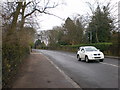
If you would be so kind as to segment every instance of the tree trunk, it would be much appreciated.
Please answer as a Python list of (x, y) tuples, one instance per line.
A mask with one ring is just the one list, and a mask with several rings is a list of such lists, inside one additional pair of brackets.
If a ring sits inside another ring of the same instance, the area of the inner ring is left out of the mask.
[(18, 2), (18, 5), (15, 12), (13, 16), (13, 20), (11, 26), (11, 30), (9, 31), (14, 32), (15, 31), (17, 23), (18, 17), (19, 13), (20, 15), (20, 10), (22, 6), (22, 2)]
[(98, 43), (99, 42), (97, 33), (97, 29), (96, 31), (96, 42)]
[(19, 38), (15, 38), (18, 36), (15, 34), (14, 34), (16, 30), (18, 17), (20, 13), (20, 10), (22, 6), (22, 2), (17, 2), (18, 4), (16, 8), (16, 11), (14, 13), (12, 22), (8, 32), (7, 33), (7, 37), (5, 38), (5, 42), (9, 42), (13, 44), (13, 43), (17, 43), (15, 41)]
[(25, 16), (24, 15), (26, 6), (26, 2), (24, 2), (24, 5), (22, 7), (22, 16), (20, 25), (21, 31), (23, 29), (25, 21)]
[(99, 42), (98, 37), (97, 29), (98, 30), (96, 25), (96, 34), (95, 32), (96, 38), (96, 43), (98, 43)]

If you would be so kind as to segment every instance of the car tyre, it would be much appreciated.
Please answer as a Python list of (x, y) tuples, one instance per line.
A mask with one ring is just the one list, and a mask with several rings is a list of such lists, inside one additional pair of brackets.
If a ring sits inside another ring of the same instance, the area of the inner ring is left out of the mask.
[(85, 59), (86, 63), (90, 63), (89, 62), (88, 56), (85, 56)]
[(78, 61), (81, 61), (81, 59), (79, 55), (77, 55)]
[(98, 60), (101, 62), (103, 62), (103, 59)]

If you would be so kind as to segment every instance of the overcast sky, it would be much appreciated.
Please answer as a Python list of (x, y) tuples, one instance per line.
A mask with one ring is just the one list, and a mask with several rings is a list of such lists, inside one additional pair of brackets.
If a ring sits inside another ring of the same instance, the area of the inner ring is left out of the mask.
[[(87, 3), (85, 2), (88, 2), (92, 4), (92, 6), (96, 7), (95, 6), (97, 5), (94, 5), (95, 1), (101, 2), (99, 3), (102, 5), (106, 5), (106, 2), (107, 4), (110, 0), (51, 0), (49, 1), (56, 2), (60, 1), (59, 2), (59, 3), (63, 2), (64, 3), (63, 5), (59, 5), (59, 6), (53, 9), (49, 10), (49, 12), (54, 14), (64, 19), (66, 19), (68, 17), (72, 18), (74, 15), (79, 14), (84, 16), (88, 16), (87, 15), (88, 12), (91, 16), (91, 12)], [(42, 16), (38, 16), (36, 17), (38, 21), (38, 23), (40, 27), (37, 31), (44, 30), (49, 30), (53, 28), (55, 26), (60, 26), (63, 22), (64, 24), (64, 21), (54, 16), (47, 15), (43, 14)], [(111, 4), (111, 5), (115, 5), (115, 3), (116, 5), (116, 7), (114, 7), (115, 11), (118, 7), (118, 4), (116, 4), (117, 3), (120, 1), (120, 0), (111, 0)], [(117, 15), (115, 17), (119, 18), (118, 17), (118, 9), (115, 13), (114, 11), (114, 9), (111, 14), (111, 15), (115, 16), (113, 15)], [(12, 0), (8, 0), (9, 1), (14, 1)], [(2, 0), (2, 1), (6, 1), (6, 0)], [(30, 0), (25, 0), (28, 1)]]
[[(54, 9), (50, 10), (50, 12), (64, 19), (68, 18), (66, 17), (71, 17), (71, 19), (74, 15), (78, 14), (83, 15), (87, 15), (87, 13), (91, 14), (91, 12), (87, 3), (85, 2), (89, 2), (93, 5), (95, 1), (96, 0), (64, 0), (62, 1), (66, 4), (65, 5), (61, 5)], [(49, 30), (53, 28), (55, 26), (60, 26), (63, 22), (64, 24), (64, 21), (56, 17), (48, 15), (41, 15), (43, 16), (38, 16), (38, 17), (40, 28), (39, 30)], [(99, 1), (102, 5), (106, 5), (106, 3), (110, 0), (99, 0)], [(119, 2), (120, 0), (111, 0), (111, 4), (114, 5), (115, 5), (116, 2)], [(112, 12), (112, 15), (117, 15), (118, 11), (114, 12), (114, 9)], [(118, 7), (115, 7), (117, 8), (118, 8)], [(116, 5), (117, 6), (119, 5)]]

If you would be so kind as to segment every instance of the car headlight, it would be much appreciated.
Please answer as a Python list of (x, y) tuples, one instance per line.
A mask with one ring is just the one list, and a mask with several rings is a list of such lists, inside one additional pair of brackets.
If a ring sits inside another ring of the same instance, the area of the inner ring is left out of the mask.
[(101, 51), (101, 54), (99, 55), (104, 55)]
[(101, 51), (100, 55), (104, 57), (104, 55)]

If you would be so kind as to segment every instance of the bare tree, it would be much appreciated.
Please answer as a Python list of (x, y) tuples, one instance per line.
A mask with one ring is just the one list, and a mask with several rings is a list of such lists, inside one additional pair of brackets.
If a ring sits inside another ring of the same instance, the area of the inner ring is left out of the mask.
[(23, 26), (24, 28), (25, 20), (31, 17), (34, 17), (41, 14), (46, 14), (55, 16), (61, 19), (63, 19), (58, 16), (54, 15), (54, 14), (49, 12), (50, 9), (55, 8), (60, 5), (59, 3), (55, 2), (51, 2), (51, 0), (43, 0), (37, 1), (39, 0), (34, 0), (26, 2), (17, 2), (17, 0), (14, 1), (16, 2), (7, 2), (3, 4), (5, 5), (2, 5), (3, 9), (5, 13), (0, 13), (5, 20), (7, 19), (7, 21), (12, 20), (11, 23), (11, 30), (15, 30), (12, 28), (16, 27), (17, 23), (18, 20), (20, 23), (20, 27), (22, 30)]

